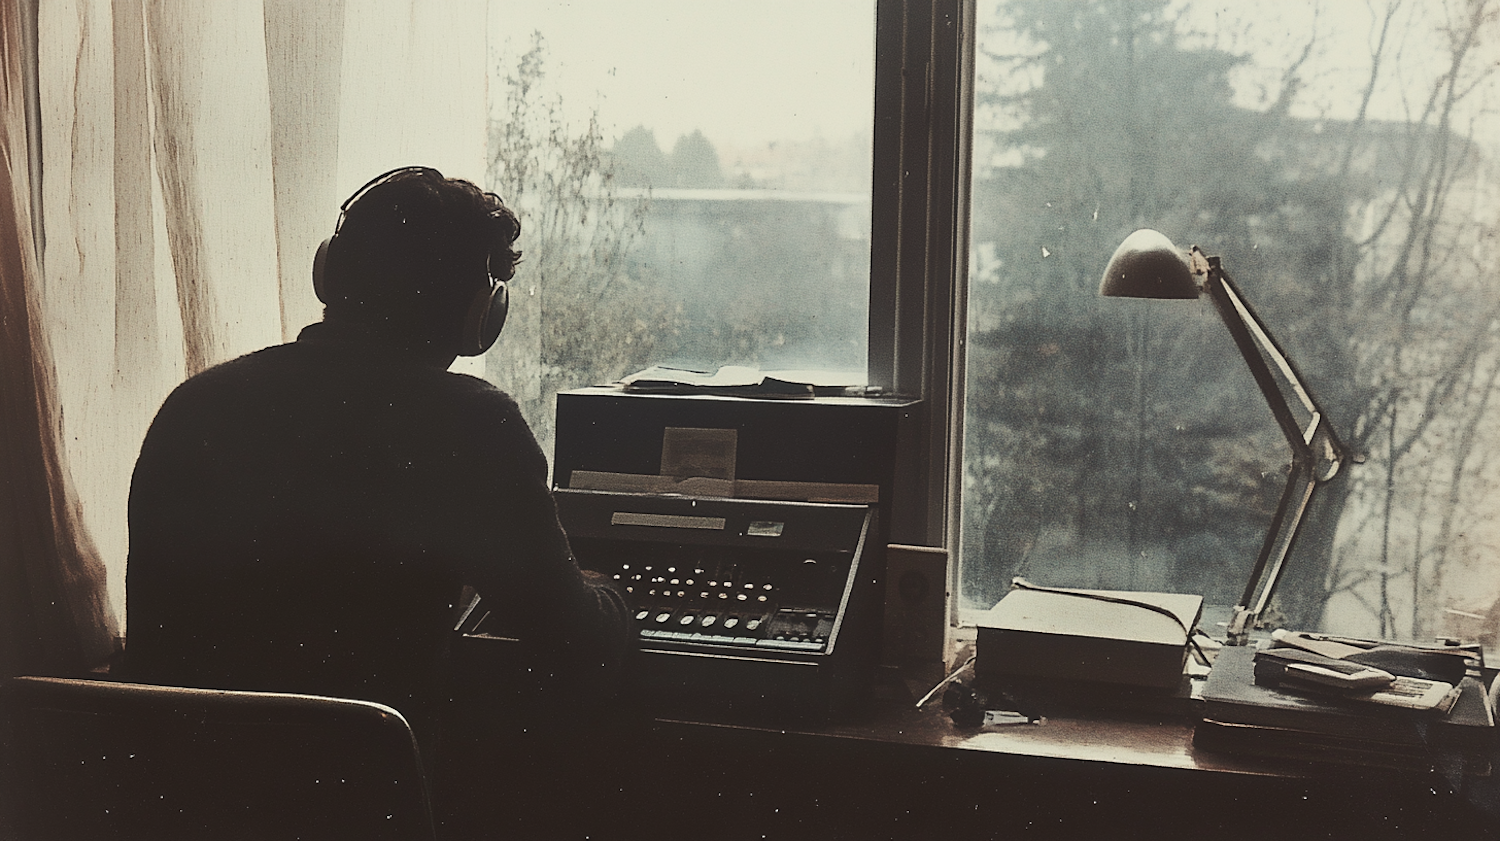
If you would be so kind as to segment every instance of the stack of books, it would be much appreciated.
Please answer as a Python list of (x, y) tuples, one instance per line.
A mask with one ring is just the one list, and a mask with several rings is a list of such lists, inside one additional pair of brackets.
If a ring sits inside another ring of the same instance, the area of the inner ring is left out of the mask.
[(1194, 745), (1206, 750), (1258, 755), (1312, 762), (1352, 763), (1372, 767), (1425, 772), (1441, 769), (1451, 754), (1484, 744), (1493, 738), (1494, 719), (1482, 678), (1482, 656), (1477, 649), (1443, 650), (1371, 643), (1363, 652), (1311, 651), (1291, 644), (1274, 647), (1226, 647), (1220, 651), (1202, 691), (1203, 715), (1195, 731)]

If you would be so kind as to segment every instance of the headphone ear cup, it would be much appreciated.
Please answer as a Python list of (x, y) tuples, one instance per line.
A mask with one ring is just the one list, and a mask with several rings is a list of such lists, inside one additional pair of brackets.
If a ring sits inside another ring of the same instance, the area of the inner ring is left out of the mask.
[(327, 238), (322, 241), (316, 251), (313, 266), (313, 280), (314, 290), (318, 299), (325, 305), (329, 303), (329, 296), (327, 284), (326, 264), (329, 249), (333, 238)]
[(460, 342), (460, 356), (478, 356), (487, 351), (496, 341), (504, 325), (508, 312), (509, 296), (507, 283), (499, 280), (488, 289), (476, 296), (465, 317)]

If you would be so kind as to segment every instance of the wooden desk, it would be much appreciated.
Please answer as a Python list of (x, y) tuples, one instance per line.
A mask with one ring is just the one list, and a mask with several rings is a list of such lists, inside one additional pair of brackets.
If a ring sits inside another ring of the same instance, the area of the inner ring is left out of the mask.
[(1156, 838), (1175, 829), (1213, 838), (1325, 838), (1492, 837), (1494, 785), (1489, 779), (1471, 781), (1464, 792), (1451, 789), (1438, 775), (1404, 776), (1356, 767), (1326, 767), (1212, 754), (1193, 747), (1191, 719), (1095, 713), (1048, 715), (1046, 723), (982, 731), (953, 726), (937, 701), (918, 711), (906, 681), (885, 680), (864, 712), (845, 722), (770, 725), (718, 720), (633, 716), (584, 718), (508, 740), (508, 761), (469, 764), (461, 779), (470, 819), (534, 837), (650, 839), (893, 838), (947, 839), (1017, 837), (1090, 838)]

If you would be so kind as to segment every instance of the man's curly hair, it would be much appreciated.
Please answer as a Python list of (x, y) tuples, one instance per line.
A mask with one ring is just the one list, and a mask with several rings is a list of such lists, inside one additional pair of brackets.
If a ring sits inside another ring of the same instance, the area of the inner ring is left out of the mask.
[(402, 345), (441, 345), (456, 340), (464, 314), (476, 296), (488, 288), (491, 276), (508, 281), (522, 255), (513, 247), (520, 234), (520, 221), (498, 196), (464, 179), (447, 178), (433, 168), (413, 168), (396, 172), (357, 195), (347, 207), (328, 250), (325, 272), (327, 294), (325, 317), (330, 320), (355, 322)]

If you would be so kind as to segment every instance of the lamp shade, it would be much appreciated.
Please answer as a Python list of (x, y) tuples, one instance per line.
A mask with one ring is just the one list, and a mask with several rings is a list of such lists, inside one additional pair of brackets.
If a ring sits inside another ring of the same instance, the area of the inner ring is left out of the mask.
[(1102, 296), (1165, 299), (1193, 299), (1199, 297), (1199, 288), (1194, 280), (1189, 264), (1169, 239), (1155, 230), (1141, 229), (1128, 236), (1115, 251), (1105, 270), (1099, 292)]

